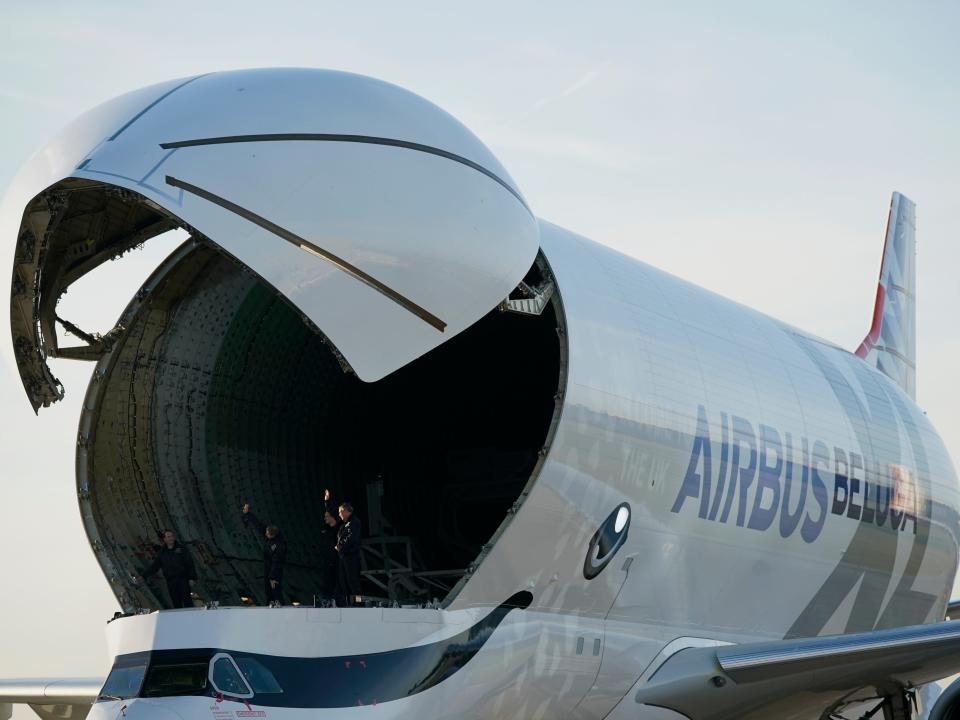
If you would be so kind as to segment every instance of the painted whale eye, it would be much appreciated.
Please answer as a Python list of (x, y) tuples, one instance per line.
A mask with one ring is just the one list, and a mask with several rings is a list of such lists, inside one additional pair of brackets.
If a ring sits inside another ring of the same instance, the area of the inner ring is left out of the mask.
[(616, 533), (620, 533), (626, 525), (629, 520), (630, 514), (629, 508), (626, 506), (621, 506), (617, 511), (614, 526), (614, 530)]
[(630, 507), (628, 503), (622, 503), (611, 512), (592, 537), (588, 547), (583, 569), (584, 577), (589, 580), (594, 578), (602, 571), (625, 542), (628, 534), (630, 517)]

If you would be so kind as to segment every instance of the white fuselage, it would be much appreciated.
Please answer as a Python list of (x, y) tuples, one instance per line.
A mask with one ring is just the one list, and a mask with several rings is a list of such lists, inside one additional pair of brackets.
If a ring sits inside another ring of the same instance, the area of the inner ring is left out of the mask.
[[(386, 384), (512, 303), (535, 308), (542, 299), (523, 281), (545, 261), (552, 280), (550, 345), (560, 358), (560, 380), (530, 403), (546, 407), (545, 445), (523, 446), (533, 460), (473, 563), (465, 560), (440, 609), (231, 608), (156, 612), (117, 619), (107, 629), (115, 670), (103, 692), (115, 696), (143, 670), (146, 690), (95, 703), (90, 718), (442, 718), (677, 717), (665, 710), (636, 707), (630, 691), (671, 655), (688, 647), (866, 631), (942, 620), (958, 562), (958, 480), (943, 444), (922, 411), (894, 381), (845, 350), (536, 218), (505, 169), (471, 132), (437, 107), (393, 85), (344, 73), (296, 68), (212, 73), (153, 86), (115, 99), (83, 116), (30, 162), (11, 189), (0, 217), (9, 252), (11, 352), (34, 410), (62, 399), (64, 390), (46, 363), (51, 356), (98, 360), (80, 421), (77, 445), (78, 497), (93, 551), (123, 608), (162, 606), (157, 590), (134, 581), (157, 529), (172, 527), (201, 554), (199, 586), (230, 602), (257, 600), (258, 549), (240, 524), (239, 507), (257, 493), (305, 548), (323, 522), (318, 499), (324, 482), (378, 477), (379, 468), (354, 463), (395, 438), (340, 432), (358, 402), (335, 406), (336, 388)], [(67, 349), (57, 346), (56, 304), (71, 282), (95, 266), (174, 226), (192, 235), (143, 286), (110, 336)], [(451, 421), (444, 413), (408, 420), (435, 377), (415, 375), (391, 429), (419, 441)], [(505, 392), (505, 407), (483, 422), (507, 438), (532, 412)], [(488, 364), (530, 370), (539, 358), (521, 340), (499, 350)], [(404, 497), (462, 491), (407, 469), (399, 490)], [(486, 407), (456, 358), (444, 378), (456, 378), (471, 419)], [(305, 551), (286, 577), (305, 599), (317, 573)], [(238, 663), (269, 670), (248, 693), (229, 670)], [(473, 444), (475, 432), (454, 446), (420, 447), (442, 464)], [(231, 267), (218, 276), (189, 260), (199, 255)], [(321, 343), (327, 367), (297, 351)], [(213, 675), (219, 662), (229, 687), (219, 699)], [(499, 482), (492, 460), (474, 485)], [(279, 299), (277, 314), (252, 312)], [(287, 372), (282, 398), (271, 382)], [(435, 550), (446, 535), (429, 534)]]
[[(209, 648), (232, 652), (358, 662), (368, 655), (443, 642), (488, 615), (500, 602), (522, 589), (532, 593), (530, 608), (511, 610), (470, 660), (435, 686), (403, 698), (383, 699), (367, 688), (355, 699), (371, 717), (605, 717), (621, 702), (632, 704), (628, 690), (670, 654), (689, 646), (833, 633), (933, 621), (942, 618), (956, 564), (956, 477), (941, 443), (924, 416), (894, 384), (849, 353), (546, 223), (541, 228), (543, 248), (561, 292), (567, 328), (568, 376), (560, 422), (543, 466), (524, 503), (473, 576), (446, 609), (231, 609), (164, 612), (122, 619), (109, 626), (114, 655), (161, 649)], [(611, 562), (590, 580), (583, 572), (590, 539), (611, 511), (625, 501), (631, 509), (627, 538)], [(249, 713), (244, 703), (185, 697), (139, 701), (194, 717), (228, 708)], [(359, 711), (342, 707), (260, 707), (253, 698), (250, 706), (273, 717), (348, 717)], [(339, 686), (343, 678), (317, 678)]]

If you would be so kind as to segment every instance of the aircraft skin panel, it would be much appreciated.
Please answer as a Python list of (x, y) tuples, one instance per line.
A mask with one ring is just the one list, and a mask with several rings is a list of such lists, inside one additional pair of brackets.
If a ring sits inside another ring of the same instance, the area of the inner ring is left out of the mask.
[[(925, 632), (943, 617), (960, 554), (960, 487), (946, 448), (924, 414), (895, 381), (850, 352), (534, 217), (508, 174), (470, 132), (427, 102), (386, 84), (343, 73), (273, 70), (218, 73), (154, 86), (96, 109), (30, 164), (4, 205), (1, 228), (16, 238), (25, 205), (41, 190), (68, 177), (103, 182), (133, 193), (207, 237), (277, 290), (333, 343), (362, 381), (381, 379), (473, 324), (509, 295), (541, 251), (556, 285), (553, 299), (562, 351), (557, 423), (537, 474), (462, 587), (443, 609), (377, 608), (190, 609), (119, 618), (107, 627), (111, 656), (131, 663), (144, 653), (198, 652), (212, 665), (218, 653), (247, 653), (290, 673), (287, 695), (250, 703), (204, 691), (191, 697), (105, 699), (92, 705), (90, 718), (355, 717), (361, 704), (370, 717), (641, 717), (736, 717), (743, 704), (753, 703), (751, 717), (819, 717), (833, 697), (889, 679), (895, 689), (955, 668), (956, 628)], [(781, 652), (797, 663), (810, 661), (826, 680), (817, 686), (813, 672), (787, 673)], [(19, 684), (9, 697), (42, 699), (46, 681)], [(335, 700), (318, 691), (318, 676), (336, 677)], [(856, 658), (856, 673), (835, 674), (841, 654)], [(21, 283), (14, 310), (28, 307), (29, 284)], [(933, 646), (939, 653), (934, 667), (921, 656)], [(749, 672), (734, 665), (751, 652)], [(709, 693), (728, 684), (722, 703)], [(752, 647), (726, 651), (717, 646), (746, 643)], [(39, 332), (27, 312), (20, 324)], [(88, 687), (76, 705), (93, 701)]]
[[(0, 208), (0, 232), (4, 238), (18, 238), (25, 207), (37, 194), (71, 174), (91, 150), (101, 143), (138, 112), (182, 85), (188, 78), (168, 81), (126, 93), (85, 113), (66, 126), (53, 141), (31, 157), (5, 191)], [(0, 353), (11, 369), (16, 368), (12, 344), (4, 341), (0, 346)], [(13, 268), (17, 244), (13, 240), (4, 246), (5, 267)], [(0, 276), (5, 298), (10, 296), (11, 274), (5, 271)], [(5, 336), (9, 335), (10, 321), (8, 312), (0, 312), (0, 326)]]
[(537, 223), (511, 178), (481, 142), (451, 116), (420, 97), (387, 83), (335, 71), (273, 69), (223, 72), (177, 81), (109, 102), (77, 121), (83, 132), (69, 131), (31, 162), (14, 183), (3, 225), (16, 238), (24, 202), (66, 177), (100, 182), (131, 190), (221, 247), (277, 290), (330, 339), (361, 379), (373, 383), (465, 329), (504, 300), (530, 267), (538, 251)]
[[(640, 670), (671, 638), (689, 636), (741, 642), (859, 631), (942, 620), (956, 568), (958, 549), (958, 480), (941, 441), (927, 419), (898, 386), (851, 353), (555, 226), (541, 223), (541, 242), (563, 299), (568, 349), (568, 379), (560, 424), (542, 472), (517, 516), (452, 605), (460, 608), (506, 594), (511, 587), (534, 587), (534, 609), (606, 619), (608, 634), (597, 686), (583, 704), (601, 708), (630, 688)], [(629, 501), (632, 514), (628, 539), (611, 565), (591, 581), (584, 578), (579, 567), (591, 536), (613, 507)]]
[[(284, 692), (252, 703), (272, 716), (343, 718), (363, 705), (373, 717), (534, 717), (541, 713), (568, 715), (593, 682), (600, 659), (597, 648), (602, 640), (602, 623), (517, 608), (498, 616), (495, 606), (456, 611), (365, 608), (327, 608), (287, 607), (280, 609), (258, 608), (223, 608), (213, 611), (183, 610), (124, 617), (107, 626), (108, 654), (130, 665), (149, 650), (155, 659), (175, 659), (179, 650), (201, 650), (205, 658), (222, 651), (239, 657), (252, 655), (275, 675)], [(114, 717), (121, 705), (157, 704), (186, 718), (204, 716), (219, 705), (211, 696), (111, 701), (108, 697), (94, 705), (90, 718)], [(313, 667), (309, 672), (297, 667), (299, 663)], [(491, 632), (477, 631), (486, 624)]]

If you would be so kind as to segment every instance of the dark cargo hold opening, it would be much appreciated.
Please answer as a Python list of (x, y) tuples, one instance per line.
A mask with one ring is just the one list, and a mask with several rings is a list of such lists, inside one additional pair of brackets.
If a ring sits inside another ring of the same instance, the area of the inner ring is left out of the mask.
[[(279, 525), (290, 547), (285, 584), (287, 601), (312, 602), (321, 585), (319, 534), (325, 487), (354, 504), (364, 525), (364, 594), (400, 604), (451, 600), (512, 514), (539, 467), (541, 452), (557, 420), (557, 395), (564, 381), (564, 354), (559, 299), (555, 294), (539, 315), (494, 310), (459, 335), (378, 382), (365, 384), (350, 372), (322, 336), (293, 307), (251, 273), (206, 243), (187, 242), (153, 276), (149, 298), (135, 300), (124, 317), (125, 332), (97, 366), (82, 419), (78, 474), (85, 524), (99, 558), (124, 608), (170, 606), (161, 580), (138, 586), (129, 579), (152, 558), (156, 530), (170, 526), (193, 552), (200, 578), (196, 591), (200, 599), (225, 604), (264, 603), (260, 536), (241, 522), (240, 507), (246, 500), (263, 521)], [(542, 284), (549, 269), (540, 257), (526, 280)]]

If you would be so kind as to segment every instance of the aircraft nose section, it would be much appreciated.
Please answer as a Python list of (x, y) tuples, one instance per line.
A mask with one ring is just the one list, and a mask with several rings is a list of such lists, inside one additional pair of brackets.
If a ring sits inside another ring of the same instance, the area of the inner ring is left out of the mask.
[(135, 698), (127, 700), (95, 703), (91, 708), (85, 720), (184, 720), (183, 716), (168, 706), (170, 702), (160, 699)]
[(183, 219), (252, 270), (294, 304), (334, 344), (362, 380), (375, 381), (464, 330), (506, 298), (533, 263), (539, 244), (535, 219), (508, 186), (469, 164), (414, 147), (353, 140), (259, 139), (177, 148), (155, 180), (169, 211)]
[[(315, 70), (273, 69), (216, 73), (175, 82), (110, 102), (55, 142), (24, 172), (35, 192), (48, 188), (29, 205), (21, 227), (50, 245), (74, 206), (99, 188), (130, 205), (153, 209), (234, 257), (285, 297), (332, 342), (361, 379), (374, 382), (465, 329), (501, 302), (530, 269), (539, 247), (539, 228), (516, 185), (490, 151), (457, 120), (422, 98), (387, 83), (347, 73)], [(28, 297), (42, 271), (43, 258), (64, 256), (40, 251), (39, 242), (31, 259), (23, 242), (16, 263), (14, 310), (44, 305), (36, 298)], [(13, 328), (18, 354), (28, 355), (23, 328)], [(44, 357), (42, 332), (34, 331), (33, 344)]]

